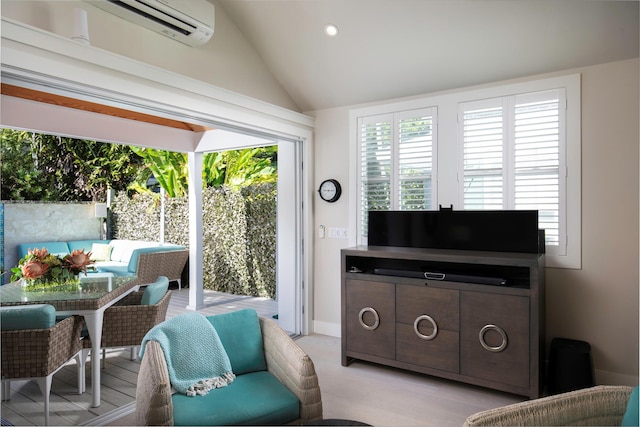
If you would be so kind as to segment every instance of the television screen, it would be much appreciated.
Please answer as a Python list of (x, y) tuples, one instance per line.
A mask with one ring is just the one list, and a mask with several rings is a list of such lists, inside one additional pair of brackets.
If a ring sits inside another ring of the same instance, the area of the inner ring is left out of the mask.
[(368, 244), (372, 246), (393, 246), (423, 248), (535, 253), (544, 252), (544, 241), (539, 249), (538, 211), (532, 210), (467, 211), (441, 210), (437, 211), (369, 211)]

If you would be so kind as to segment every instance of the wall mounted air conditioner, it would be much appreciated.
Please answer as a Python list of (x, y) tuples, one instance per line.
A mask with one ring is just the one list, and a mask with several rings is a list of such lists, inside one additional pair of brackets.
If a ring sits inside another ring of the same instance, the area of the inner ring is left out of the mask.
[(215, 12), (214, 5), (205, 0), (85, 0), (86, 2), (117, 16), (150, 29), (192, 47), (199, 46), (207, 42), (212, 36), (214, 32)]

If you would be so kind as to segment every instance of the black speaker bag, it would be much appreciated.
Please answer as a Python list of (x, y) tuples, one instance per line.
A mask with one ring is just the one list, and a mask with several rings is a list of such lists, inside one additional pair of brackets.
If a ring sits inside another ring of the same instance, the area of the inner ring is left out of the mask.
[(591, 387), (595, 385), (594, 376), (594, 370), (592, 362), (591, 348), (588, 342), (562, 338), (554, 338), (551, 343), (549, 358), (548, 380), (547, 382), (549, 395), (556, 394)]

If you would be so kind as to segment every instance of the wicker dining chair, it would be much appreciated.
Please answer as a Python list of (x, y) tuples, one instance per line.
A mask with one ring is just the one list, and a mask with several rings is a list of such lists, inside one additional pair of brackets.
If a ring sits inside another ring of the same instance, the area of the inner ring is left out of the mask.
[(10, 383), (17, 380), (36, 379), (40, 389), (44, 396), (44, 425), (49, 425), (49, 399), (53, 375), (72, 359), (77, 356), (78, 366), (78, 383), (79, 393), (82, 392), (81, 372), (79, 355), (82, 349), (81, 336), (83, 321), (82, 317), (76, 316), (70, 316), (56, 323), (55, 309), (52, 305), (40, 304), (0, 307), (1, 338), (1, 368), (3, 400), (10, 400)]
[[(135, 349), (139, 347), (146, 333), (154, 326), (165, 320), (172, 292), (168, 289), (168, 278), (162, 275), (155, 283), (150, 284), (140, 291), (131, 293), (114, 305), (105, 310), (103, 322), (101, 346), (103, 350), (102, 367), (105, 368), (105, 348), (131, 348), (131, 361), (136, 359)], [(89, 335), (83, 341), (82, 362), (84, 368), (87, 357), (91, 350), (93, 344)], [(146, 300), (150, 294), (159, 292), (161, 296), (159, 301), (152, 301), (150, 305)], [(81, 389), (85, 390), (84, 369), (81, 374), (83, 380)]]

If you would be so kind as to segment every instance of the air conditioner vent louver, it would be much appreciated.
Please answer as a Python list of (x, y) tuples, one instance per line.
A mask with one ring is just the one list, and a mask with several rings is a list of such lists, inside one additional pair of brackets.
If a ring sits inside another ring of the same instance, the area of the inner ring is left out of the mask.
[(84, 0), (91, 4), (110, 13), (159, 33), (190, 46), (198, 46), (207, 42), (212, 36), (214, 31), (215, 9), (213, 5), (205, 0)]

